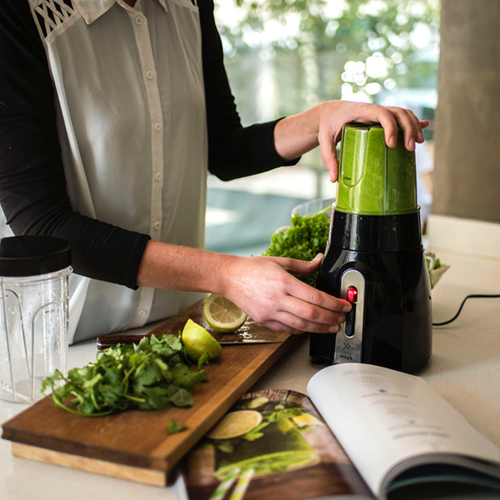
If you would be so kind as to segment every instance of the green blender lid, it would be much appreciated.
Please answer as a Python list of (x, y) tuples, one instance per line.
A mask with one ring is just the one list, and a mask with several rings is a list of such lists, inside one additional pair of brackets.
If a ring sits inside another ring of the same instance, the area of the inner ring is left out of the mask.
[(344, 126), (342, 133), (337, 199), (335, 210), (348, 213), (367, 215), (395, 215), (415, 212), (419, 209), (417, 202), (416, 175), (415, 152), (407, 150), (404, 146), (402, 130), (398, 129), (398, 139), (396, 147), (390, 148), (386, 145), (383, 128), (379, 125), (366, 125), (351, 123)]

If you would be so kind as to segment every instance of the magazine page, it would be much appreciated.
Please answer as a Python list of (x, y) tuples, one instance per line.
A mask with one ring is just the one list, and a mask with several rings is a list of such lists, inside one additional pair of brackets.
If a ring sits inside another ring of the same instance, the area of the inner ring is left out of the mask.
[(477, 468), (500, 476), (500, 449), (484, 437), (458, 412), (420, 377), (415, 376), (368, 364), (347, 363), (329, 366), (323, 369), (312, 377), (308, 384), (307, 391), (314, 404), (327, 423), (366, 482), (376, 496), (383, 497), (388, 482), (397, 474), (407, 468), (409, 460), (414, 466), (429, 463), (442, 463), (466, 465), (467, 457), (475, 457)]
[(267, 390), (244, 395), (238, 402), (205, 437), (187, 457), (183, 465), (183, 472), (190, 500), (216, 499), (223, 500), (260, 500), (270, 498), (280, 498), (288, 500), (307, 500), (322, 497), (330, 497), (336, 500), (362, 500), (373, 499), (367, 487), (311, 402), (305, 395), (286, 390)]

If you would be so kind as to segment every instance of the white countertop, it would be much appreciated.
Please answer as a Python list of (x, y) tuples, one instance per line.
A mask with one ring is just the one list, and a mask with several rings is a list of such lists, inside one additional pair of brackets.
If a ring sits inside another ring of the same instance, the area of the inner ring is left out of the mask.
[[(433, 328), (433, 354), (429, 364), (418, 373), (472, 423), (484, 435), (500, 447), (500, 299), (469, 299), (457, 320), (448, 326)], [(433, 321), (438, 322), (451, 318), (456, 312), (465, 296), (472, 293), (500, 294), (500, 246), (496, 246), (500, 233), (500, 225), (431, 217), (429, 241), (429, 249), (434, 250), (444, 263), (451, 264), (450, 268), (433, 291)], [(159, 488), (13, 457), (9, 440), (0, 440), (0, 499), (5, 500), (55, 500), (71, 498), (75, 500), (101, 499), (181, 499), (180, 487)], [(310, 363), (307, 338), (303, 338), (256, 383), (255, 389), (278, 387), (306, 392), (307, 381), (321, 366)], [(95, 357), (95, 342), (91, 341), (69, 347), (69, 367), (82, 366)], [(0, 401), (0, 422), (5, 422), (27, 406)], [(469, 228), (474, 228), (476, 241), (468, 241)], [(143, 333), (152, 329), (151, 325), (137, 331)], [(467, 242), (459, 241), (455, 238), (465, 238)], [(435, 498), (427, 496), (418, 498)]]

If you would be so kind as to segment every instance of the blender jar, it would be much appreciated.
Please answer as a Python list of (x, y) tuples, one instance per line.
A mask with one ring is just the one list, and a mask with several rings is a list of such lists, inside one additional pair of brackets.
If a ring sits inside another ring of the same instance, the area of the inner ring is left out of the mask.
[(68, 279), (71, 272), (71, 254), (69, 244), (58, 238), (39, 236), (16, 236), (0, 239), (0, 398), (8, 401), (20, 403), (30, 403), (43, 397), (40, 391), (42, 381), (57, 370), (67, 375), (68, 329)]

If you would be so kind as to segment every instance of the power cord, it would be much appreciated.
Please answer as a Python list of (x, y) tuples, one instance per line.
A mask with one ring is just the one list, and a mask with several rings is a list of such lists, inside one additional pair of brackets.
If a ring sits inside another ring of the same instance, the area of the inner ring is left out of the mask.
[(432, 323), (433, 326), (443, 326), (449, 324), (454, 321), (458, 317), (462, 310), (466, 301), (471, 298), (500, 298), (500, 294), (491, 295), (489, 294), (473, 294), (466, 296), (461, 305), (457, 313), (450, 319), (446, 321), (438, 323)]

